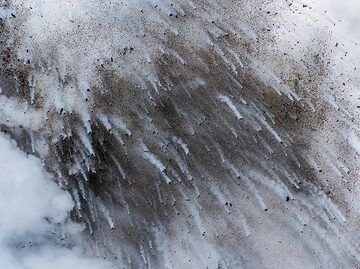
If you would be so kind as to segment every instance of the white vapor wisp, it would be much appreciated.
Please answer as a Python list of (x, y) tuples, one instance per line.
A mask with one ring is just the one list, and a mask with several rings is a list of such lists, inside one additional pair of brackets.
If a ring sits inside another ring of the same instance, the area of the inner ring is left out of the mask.
[(111, 267), (100, 259), (88, 258), (82, 255), (82, 250), (75, 244), (69, 241), (68, 237), (74, 239), (78, 237), (82, 229), (79, 225), (68, 221), (68, 213), (73, 208), (73, 203), (69, 194), (60, 190), (54, 182), (49, 179), (41, 164), (40, 160), (19, 150), (14, 142), (4, 135), (0, 135), (0, 161), (1, 165), (0, 186), (0, 268), (7, 269), (60, 269), (67, 268), (90, 269), (103, 269)]

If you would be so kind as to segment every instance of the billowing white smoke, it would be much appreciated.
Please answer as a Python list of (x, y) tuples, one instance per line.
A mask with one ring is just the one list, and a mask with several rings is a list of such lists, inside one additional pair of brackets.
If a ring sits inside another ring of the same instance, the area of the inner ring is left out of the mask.
[(7, 269), (55, 269), (72, 268), (87, 269), (110, 268), (109, 264), (100, 260), (83, 256), (80, 247), (73, 243), (69, 243), (68, 237), (75, 239), (81, 233), (81, 227), (68, 220), (68, 214), (73, 205), (70, 195), (59, 189), (53, 181), (48, 179), (48, 175), (43, 169), (40, 160), (33, 156), (27, 155), (19, 150), (14, 142), (1, 133), (0, 138), (0, 165), (1, 169), (0, 180), (0, 268)]

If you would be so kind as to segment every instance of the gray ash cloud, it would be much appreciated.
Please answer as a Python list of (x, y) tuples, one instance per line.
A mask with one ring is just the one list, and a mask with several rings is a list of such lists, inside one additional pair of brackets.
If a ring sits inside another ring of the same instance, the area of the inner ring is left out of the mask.
[[(347, 104), (333, 99), (334, 87), (341, 79), (331, 79), (334, 72), (332, 62), (337, 56), (332, 47), (333, 37), (324, 21), (301, 26), (302, 19), (310, 17), (303, 4), (276, 3), (265, 1), (147, 1), (15, 1), (7, 1), (1, 13), (1, 51), (0, 86), (2, 90), (0, 119), (1, 129), (17, 141), (21, 149), (40, 158), (59, 186), (70, 193), (75, 203), (70, 219), (87, 226), (81, 240), (84, 253), (106, 259), (116, 266), (132, 268), (353, 268), (359, 265), (356, 225), (357, 215), (354, 205), (347, 200), (346, 188), (355, 183), (358, 167), (352, 156), (357, 154), (351, 147), (347, 134), (352, 132), (354, 142), (357, 136), (357, 119), (347, 112)], [(291, 34), (306, 30), (302, 40)], [(343, 142), (349, 149), (339, 149)], [(349, 185), (338, 184), (343, 180)]]

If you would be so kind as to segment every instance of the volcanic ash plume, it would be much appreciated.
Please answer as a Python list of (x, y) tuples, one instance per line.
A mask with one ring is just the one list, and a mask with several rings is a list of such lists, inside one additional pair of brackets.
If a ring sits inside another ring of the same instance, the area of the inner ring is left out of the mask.
[(8, 269), (89, 268), (98, 269), (121, 268), (359, 268), (359, 159), (360, 149), (359, 110), (359, 36), (353, 28), (360, 20), (360, 5), (354, 1), (297, 1), (243, 0), (239, 1), (165, 0), (126, 1), (60, 0), (5, 0), (0, 3), (0, 128), (0, 149), (0, 267)]

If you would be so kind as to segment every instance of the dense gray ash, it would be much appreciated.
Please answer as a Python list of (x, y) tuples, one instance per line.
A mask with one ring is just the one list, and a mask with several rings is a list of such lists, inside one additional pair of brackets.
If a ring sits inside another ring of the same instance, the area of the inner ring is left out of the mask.
[[(275, 29), (291, 29), (288, 25), (298, 22), (285, 14), (305, 7), (294, 2), (295, 9), (288, 2), (274, 4), (269, 1), (177, 1), (96, 1), (5, 1), (1, 15), (1, 56), (0, 81), (2, 104), (20, 104), (20, 109), (11, 120), (4, 108), (1, 117), (1, 130), (11, 135), (25, 152), (38, 156), (59, 185), (70, 193), (76, 204), (70, 218), (87, 226), (83, 236), (84, 253), (109, 260), (120, 268), (359, 268), (358, 240), (355, 236), (357, 213), (346, 199), (345, 189), (356, 183), (358, 164), (350, 158), (355, 153), (344, 137), (337, 138), (343, 128), (357, 133), (357, 119), (339, 111), (327, 98), (337, 81), (332, 81), (333, 40), (329, 29), (320, 22), (312, 24), (310, 43), (301, 45), (308, 50), (298, 52), (300, 61), (280, 48)], [(329, 157), (337, 168), (332, 171), (322, 167)], [(347, 162), (351, 170), (340, 172), (341, 162)], [(344, 179), (349, 185), (337, 186)], [(334, 129), (323, 134), (330, 124)]]

